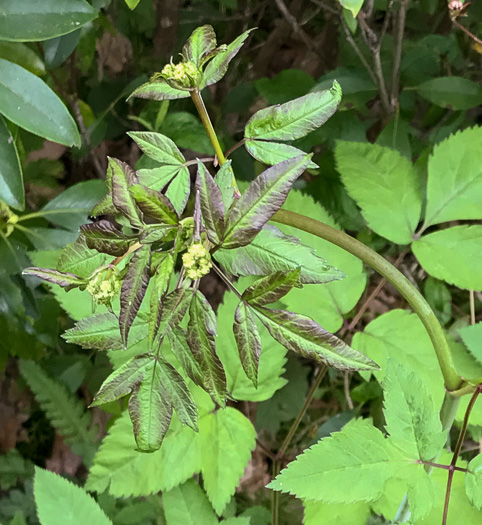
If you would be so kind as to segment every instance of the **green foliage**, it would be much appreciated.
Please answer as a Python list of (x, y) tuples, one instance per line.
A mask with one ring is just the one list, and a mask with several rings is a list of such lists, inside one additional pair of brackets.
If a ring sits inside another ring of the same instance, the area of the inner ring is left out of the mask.
[(12, 450), (0, 457), (0, 486), (3, 490), (7, 490), (16, 485), (19, 479), (27, 479), (32, 477), (33, 473), (33, 465), (20, 456), (17, 450)]
[(480, 454), (470, 461), (467, 467), (468, 471), (465, 477), (465, 484), (467, 496), (473, 505), (480, 511), (482, 507), (482, 481), (481, 474), (482, 456)]
[(0, 154), (3, 160), (2, 169), (0, 173), (0, 198), (7, 205), (23, 211), (25, 204), (25, 200), (22, 169), (19, 161), (17, 149), (11, 133), (5, 123), (4, 119), (0, 116)]
[(175, 525), (181, 523), (188, 525), (195, 525), (199, 523), (207, 525), (218, 525), (218, 520), (206, 496), (197, 483), (192, 479), (172, 490), (163, 494), (163, 500), (164, 512), (166, 516), (167, 525)]

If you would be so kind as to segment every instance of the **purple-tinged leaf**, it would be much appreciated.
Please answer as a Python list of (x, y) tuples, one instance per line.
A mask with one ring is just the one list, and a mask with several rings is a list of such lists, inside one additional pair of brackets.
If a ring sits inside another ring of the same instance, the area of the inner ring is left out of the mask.
[(176, 99), (187, 98), (190, 96), (189, 92), (177, 89), (170, 86), (162, 77), (154, 76), (150, 81), (140, 86), (129, 96), (127, 100), (133, 97), (141, 98), (160, 101), (165, 100), (172, 100)]
[(105, 182), (107, 190), (107, 193), (103, 199), (93, 208), (91, 212), (91, 216), (96, 217), (100, 215), (111, 214), (116, 214), (117, 210), (114, 205), (112, 199), (112, 170), (109, 163), (107, 167), (105, 178)]
[(70, 273), (62, 272), (52, 269), (47, 269), (35, 267), (30, 267), (23, 270), (22, 275), (31, 275), (37, 277), (53, 284), (56, 284), (66, 289), (67, 291), (87, 284), (88, 283), (88, 279), (78, 277), (77, 275)]
[(258, 330), (254, 319), (246, 302), (241, 301), (236, 310), (234, 319), (233, 330), (241, 362), (244, 370), (248, 378), (252, 381), (253, 385), (257, 388), (258, 384), (258, 371), (259, 359), (261, 351), (261, 342)]
[(114, 224), (106, 220), (101, 220), (94, 223), (88, 224), (81, 226), (81, 232), (85, 237), (88, 248), (94, 249), (101, 253), (105, 253), (114, 256), (121, 256), (128, 250), (131, 241), (126, 237), (122, 231), (117, 228)]
[(120, 307), (119, 322), (121, 337), (124, 345), (127, 345), (128, 335), (130, 329), (138, 312), (148, 286), (150, 277), (150, 262), (151, 252), (149, 246), (143, 246), (135, 252), (128, 264), (128, 270), (122, 284), (120, 299)]
[(158, 223), (176, 225), (178, 222), (178, 218), (173, 206), (167, 197), (161, 193), (141, 185), (135, 184), (128, 189), (140, 209), (144, 214), (160, 222)]
[(196, 182), (196, 188), (200, 195), (201, 210), (208, 239), (215, 244), (219, 244), (223, 236), (224, 230), (224, 219), (225, 211), (221, 191), (210, 174), (202, 163), (198, 160), (198, 170)]
[(190, 316), (187, 332), (187, 340), (195, 359), (199, 365), (201, 369), (203, 377), (203, 387), (210, 395), (215, 402), (221, 407), (225, 407), (226, 385), (226, 376), (221, 362), (216, 353), (215, 346), (215, 336), (217, 332), (217, 328), (216, 317), (210, 305), (202, 294), (198, 291), (194, 295), (191, 303), (189, 312)]
[(189, 308), (193, 297), (193, 293), (192, 289), (180, 288), (167, 295), (163, 301), (156, 334), (160, 337), (162, 337), (178, 326), (182, 321)]
[(240, 198), (232, 207), (228, 215), (222, 248), (231, 249), (249, 244), (273, 215), (282, 207), (293, 184), (299, 176), (303, 173), (310, 161), (312, 155), (303, 155), (282, 162), (266, 170), (255, 179)]
[(154, 361), (154, 356), (150, 354), (141, 354), (130, 359), (108, 376), (101, 386), (90, 406), (97, 406), (114, 401), (132, 392), (141, 383), (149, 369), (152, 368)]
[(133, 424), (135, 440), (140, 451), (147, 452), (153, 452), (159, 449), (166, 433), (168, 432), (173, 410), (172, 405), (163, 386), (161, 379), (161, 372), (157, 362), (153, 361), (152, 367), (148, 369), (142, 382), (133, 392), (128, 404), (129, 414)]
[(195, 29), (186, 42), (182, 50), (182, 54), (185, 59), (191, 61), (199, 67), (201, 64), (203, 57), (211, 53), (216, 47), (216, 35), (211, 25), (205, 25)]
[(273, 310), (260, 307), (256, 307), (257, 315), (275, 340), (290, 350), (302, 356), (330, 366), (339, 370), (379, 370), (379, 366), (374, 362), (364, 355), (350, 347), (340, 339), (325, 330), (313, 320), (306, 316), (282, 310)]
[(242, 296), (243, 300), (254, 306), (263, 306), (277, 301), (287, 294), (293, 287), (300, 287), (299, 282), (301, 272), (299, 268), (289, 271), (279, 271), (258, 280), (252, 285), (246, 289)]
[(152, 159), (162, 164), (173, 165), (179, 167), (185, 163), (185, 159), (173, 140), (160, 133), (154, 132), (129, 132), (128, 134), (137, 144), (146, 155)]
[(62, 251), (57, 262), (57, 271), (73, 273), (81, 277), (87, 278), (98, 268), (106, 263), (106, 255), (100, 253), (96, 250), (91, 249), (87, 246), (85, 237), (81, 234), (74, 243), (68, 244)]
[(271, 106), (260, 110), (251, 117), (245, 128), (245, 139), (252, 139), (290, 141), (303, 137), (323, 124), (334, 114), (341, 100), (342, 91), (340, 86), (335, 80), (331, 89), (318, 92), (313, 92), (280, 105)]
[(174, 262), (172, 257), (170, 254), (166, 254), (157, 267), (155, 275), (151, 278), (152, 286), (152, 291), (150, 297), (149, 322), (149, 327), (148, 331), (149, 341), (151, 345), (154, 341), (160, 319), (164, 297), (169, 287), (170, 279), (174, 269)]
[(149, 227), (140, 233), (139, 240), (140, 244), (152, 244), (159, 241), (163, 239), (173, 230), (174, 226), (170, 225), (166, 225), (162, 226), (154, 227)]
[(222, 51), (219, 53), (209, 62), (204, 71), (204, 77), (200, 89), (218, 82), (226, 73), (230, 62), (237, 54), (245, 41), (253, 29), (249, 29), (237, 38)]
[(112, 201), (118, 212), (128, 219), (131, 225), (136, 228), (143, 228), (143, 223), (135, 201), (129, 191), (130, 186), (137, 183), (138, 181), (135, 171), (126, 164), (116, 159), (109, 158), (109, 167), (112, 177)]
[(235, 182), (235, 178), (233, 170), (231, 166), (232, 162), (231, 160), (227, 160), (221, 167), (217, 172), (214, 179), (220, 189), (225, 211), (225, 214), (227, 214), (234, 200)]
[(184, 370), (190, 379), (196, 384), (201, 387), (203, 387), (203, 373), (198, 363), (195, 359), (191, 350), (188, 344), (185, 332), (179, 327), (178, 327), (168, 332), (168, 337), (172, 350), (176, 357), (180, 362)]

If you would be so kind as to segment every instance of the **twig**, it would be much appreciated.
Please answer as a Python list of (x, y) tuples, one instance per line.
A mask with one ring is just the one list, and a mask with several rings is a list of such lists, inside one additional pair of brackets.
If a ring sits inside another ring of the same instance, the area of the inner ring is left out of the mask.
[(350, 380), (351, 376), (350, 372), (346, 372), (343, 374), (344, 380), (344, 390), (345, 396), (348, 406), (350, 410), (353, 410), (354, 406), (353, 401), (350, 394)]
[(471, 38), (476, 42), (482, 45), (482, 40), (472, 33), (465, 27), (461, 24), (454, 18), (453, 20), (452, 18), (452, 23), (457, 27), (463, 31)]
[(475, 297), (474, 290), (470, 290), (469, 293), (470, 311), (470, 315), (471, 325), (473, 325), (476, 323), (475, 312)]
[(271, 451), (271, 450), (260, 441), (259, 438), (256, 438), (256, 443), (262, 450), (265, 454), (268, 457), (273, 461), (277, 460), (276, 459), (275, 453), (274, 455)]
[(392, 77), (391, 88), (390, 102), (393, 112), (398, 104), (398, 100), (400, 77), (400, 70), (404, 35), (407, 9), (409, 0), (401, 0), (396, 25), (395, 35), (394, 37), (395, 43), (393, 59)]

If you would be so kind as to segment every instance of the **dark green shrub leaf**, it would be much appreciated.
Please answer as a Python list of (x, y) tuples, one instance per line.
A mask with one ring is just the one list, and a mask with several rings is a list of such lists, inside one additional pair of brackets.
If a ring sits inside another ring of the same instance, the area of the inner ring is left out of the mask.
[(245, 138), (250, 139), (275, 140), (288, 141), (303, 137), (323, 124), (334, 114), (341, 100), (341, 88), (335, 80), (330, 90), (312, 93), (280, 105), (268, 107), (255, 113), (248, 122), (245, 129)]
[(45, 40), (75, 31), (81, 26), (98, 17), (98, 12), (84, 0), (45, 0), (39, 3), (35, 0), (24, 0), (20, 3), (12, 2), (4, 2), (0, 8), (0, 39), (18, 41), (40, 41)]
[(203, 377), (203, 387), (210, 395), (217, 404), (222, 407), (225, 407), (226, 385), (226, 379), (224, 370), (215, 350), (215, 336), (217, 333), (217, 328), (216, 317), (210, 305), (205, 298), (200, 292), (196, 292), (193, 297), (189, 311), (190, 318), (188, 323), (187, 340), (195, 359), (201, 369)]
[(427, 100), (439, 106), (455, 110), (467, 110), (482, 104), (482, 87), (478, 84), (466, 78), (454, 76), (448, 77), (440, 77), (429, 80), (420, 84), (417, 88), (418, 93)]
[(247, 376), (256, 388), (258, 385), (258, 368), (261, 349), (261, 341), (256, 324), (249, 307), (247, 303), (241, 301), (236, 310), (234, 319), (233, 330), (242, 366)]
[(128, 188), (139, 209), (146, 215), (156, 220), (160, 223), (172, 225), (175, 225), (179, 222), (175, 211), (171, 203), (167, 197), (161, 193), (141, 185), (136, 184)]
[[(247, 139), (245, 142), (246, 149), (252, 157), (261, 162), (268, 165), (275, 165), (285, 160), (305, 154), (305, 152), (287, 144), (264, 141), (259, 140)], [(318, 168), (318, 165), (311, 161), (306, 168), (313, 169)]]
[(0, 199), (6, 204), (19, 210), (23, 210), (25, 206), (25, 200), (22, 170), (17, 151), (14, 139), (5, 123), (4, 119), (0, 116)]
[(231, 250), (220, 249), (214, 253), (214, 258), (221, 263), (229, 273), (239, 276), (265, 276), (278, 271), (288, 271), (300, 268), (300, 282), (304, 284), (325, 283), (345, 278), (344, 273), (331, 266), (323, 259), (315, 254), (313, 249), (299, 242), (297, 238), (284, 234), (274, 226), (269, 225), (264, 227), (253, 241), (246, 246)]
[(51, 283), (56, 284), (68, 290), (87, 284), (88, 280), (71, 273), (60, 272), (56, 270), (33, 267), (24, 269), (22, 273), (25, 275), (31, 275), (39, 278)]
[(312, 155), (303, 155), (284, 161), (268, 169), (258, 176), (249, 186), (241, 197), (232, 206), (227, 217), (226, 226), (222, 247), (228, 249), (244, 246), (250, 243), (268, 221), (282, 206), (293, 184), (306, 168)]
[(200, 195), (201, 211), (208, 239), (215, 244), (219, 244), (224, 235), (224, 222), (225, 210), (221, 190), (203, 164), (198, 161), (198, 169), (196, 183), (196, 189)]
[(129, 262), (127, 272), (122, 284), (120, 299), (120, 306), (119, 323), (122, 340), (127, 346), (128, 334), (130, 329), (138, 312), (148, 286), (150, 277), (150, 264), (151, 252), (149, 246), (143, 246), (135, 252)]
[(205, 25), (195, 29), (184, 45), (182, 50), (182, 54), (186, 60), (192, 61), (196, 66), (200, 66), (203, 58), (211, 53), (216, 47), (216, 36), (211, 25)]
[(128, 249), (131, 241), (112, 223), (103, 219), (94, 223), (81, 226), (81, 232), (85, 237), (88, 248), (94, 249), (99, 252), (108, 254), (114, 256), (122, 256)]
[(171, 139), (160, 133), (150, 132), (129, 132), (128, 134), (138, 145), (145, 154), (154, 160), (163, 164), (174, 165), (179, 166), (185, 163), (185, 159), (177, 146)]
[(81, 35), (81, 30), (79, 29), (70, 33), (44, 41), (42, 45), (44, 53), (44, 58), (47, 69), (53, 69), (62, 65), (73, 52), (78, 45)]
[(254, 284), (246, 289), (242, 296), (243, 300), (255, 306), (264, 306), (277, 301), (283, 297), (294, 287), (299, 286), (300, 272), (300, 268), (284, 272), (279, 271), (256, 281)]
[(272, 310), (256, 306), (256, 313), (273, 338), (290, 350), (302, 356), (330, 366), (339, 370), (378, 370), (379, 366), (370, 359), (352, 348), (332, 334), (326, 331), (309, 317), (303, 315), (281, 310)]
[(80, 147), (81, 139), (75, 122), (64, 104), (45, 82), (25, 69), (11, 62), (0, 58), (0, 76), (2, 80), (0, 87), (0, 112), (10, 120), (19, 126), (35, 134), (60, 144)]
[(15, 63), (34, 74), (37, 76), (43, 76), (46, 72), (45, 65), (41, 58), (26, 44), (15, 42), (0, 41), (0, 57)]

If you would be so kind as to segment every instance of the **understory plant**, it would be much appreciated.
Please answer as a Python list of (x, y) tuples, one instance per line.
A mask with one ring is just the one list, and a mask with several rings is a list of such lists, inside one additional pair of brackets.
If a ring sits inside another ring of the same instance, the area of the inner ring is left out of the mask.
[[(86, 434), (79, 450), (91, 458), (86, 490), (120, 497), (145, 496), (160, 491), (168, 525), (180, 523), (179, 499), (187, 501), (187, 516), (202, 508), (204, 523), (213, 523), (224, 513), (255, 445), (256, 433), (250, 420), (233, 407), (238, 399), (259, 401), (260, 387), (269, 388), (272, 353), (262, 345), (261, 329), (286, 350), (317, 363), (317, 373), (306, 399), (279, 450), (272, 455), (272, 499), (270, 524), (280, 523), (280, 492), (288, 492), (305, 501), (307, 525), (321, 522), (327, 514), (346, 513), (346, 523), (360, 523), (373, 513), (395, 522), (424, 523), (437, 508), (439, 522), (446, 522), (453, 477), (464, 474), (466, 494), (476, 513), (482, 506), (482, 455), (477, 455), (467, 467), (457, 464), (471, 411), (480, 391), (481, 367), (461, 366), (435, 313), (411, 281), (375, 251), (326, 222), (299, 213), (306, 202), (293, 186), (306, 171), (318, 169), (311, 156), (291, 143), (320, 128), (336, 111), (343, 94), (336, 80), (331, 88), (258, 110), (247, 123), (239, 145), (267, 168), (248, 185), (239, 181), (214, 129), (201, 96), (201, 90), (220, 81), (252, 30), (247, 31), (228, 45), (218, 46), (212, 26), (197, 28), (184, 45), (180, 61), (169, 63), (130, 96), (159, 101), (191, 98), (213, 146), (215, 157), (186, 160), (177, 145), (165, 135), (147, 130), (128, 133), (149, 160), (138, 170), (110, 157), (106, 178), (107, 195), (92, 209), (92, 221), (82, 226), (77, 240), (63, 249), (54, 268), (31, 266), (24, 273), (60, 286), (79, 301), (89, 295), (95, 314), (82, 316), (63, 338), (87, 349), (109, 352), (115, 367), (97, 392), (91, 406), (113, 406), (120, 398), (127, 398), (127, 414), (120, 415), (94, 458), (88, 446), (93, 436)], [(455, 221), (481, 219), (480, 127), (457, 133), (436, 147), (429, 161), (426, 184), (416, 166), (394, 150), (371, 144), (339, 142), (334, 153), (344, 186), (359, 207), (370, 228), (383, 238), (412, 250), (422, 266), (433, 276), (471, 290), (481, 285), (472, 268), (460, 270), (459, 261), (480, 238), (480, 225), (458, 224), (439, 231), (428, 231), (435, 225)], [(418, 317), (401, 310), (391, 311), (348, 344), (303, 313), (295, 313), (283, 305), (304, 304), (311, 288), (343, 281), (345, 272), (312, 248), (304, 233), (323, 239), (360, 259), (396, 287)], [(341, 430), (321, 439), (284, 469), (285, 455), (307, 409), (327, 373), (359, 372), (366, 381), (373, 375), (382, 385), (384, 425), (362, 417), (353, 417)], [(234, 316), (221, 322), (201, 290), (203, 277), (215, 275), (226, 287), (225, 303), (233, 303)], [(218, 332), (232, 330), (239, 357), (227, 375), (225, 356), (215, 347)], [(460, 435), (451, 459), (449, 436), (462, 395), (468, 395)], [(58, 483), (38, 469), (35, 488), (40, 517), (50, 498), (41, 487)], [(408, 337), (407, 344), (386, 353), (381, 332)], [(433, 487), (447, 471), (449, 482), (441, 512)], [(21, 373), (30, 384), (41, 374), (31, 362), (22, 362)], [(248, 515), (225, 519), (234, 523), (259, 523)], [(136, 487), (126, 482), (128, 476), (136, 477)], [(209, 510), (202, 486), (216, 514)], [(202, 484), (190, 478), (202, 473)], [(240, 368), (234, 381), (232, 368)]]

